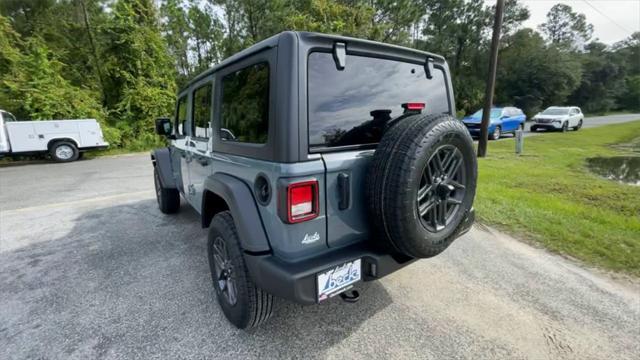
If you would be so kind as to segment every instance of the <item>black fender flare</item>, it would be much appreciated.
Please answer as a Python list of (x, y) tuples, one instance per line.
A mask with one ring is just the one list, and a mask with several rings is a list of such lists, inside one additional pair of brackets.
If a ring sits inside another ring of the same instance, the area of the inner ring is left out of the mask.
[[(204, 185), (204, 191), (209, 191), (223, 199), (226, 203), (232, 215), (241, 243), (242, 249), (248, 252), (258, 253), (271, 251), (265, 230), (252, 191), (246, 183), (236, 177), (223, 173), (216, 173), (206, 178)], [(206, 196), (203, 196), (202, 210), (201, 213), (203, 226), (208, 226), (210, 221), (205, 208), (205, 202)]]
[(172, 166), (171, 161), (171, 156), (169, 148), (160, 148), (158, 149), (154, 149), (151, 153), (151, 159), (155, 168), (159, 170), (158, 171), (163, 187), (169, 189), (175, 189), (177, 188), (175, 180), (173, 176)]

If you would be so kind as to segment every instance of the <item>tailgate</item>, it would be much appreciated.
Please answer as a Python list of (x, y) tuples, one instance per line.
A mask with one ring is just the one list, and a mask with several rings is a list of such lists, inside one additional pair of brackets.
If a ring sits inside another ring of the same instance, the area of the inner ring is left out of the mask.
[(367, 200), (365, 196), (365, 185), (368, 167), (375, 150), (359, 150), (321, 154), (326, 170), (325, 192), (326, 196), (327, 242), (328, 247), (338, 247), (368, 239)]

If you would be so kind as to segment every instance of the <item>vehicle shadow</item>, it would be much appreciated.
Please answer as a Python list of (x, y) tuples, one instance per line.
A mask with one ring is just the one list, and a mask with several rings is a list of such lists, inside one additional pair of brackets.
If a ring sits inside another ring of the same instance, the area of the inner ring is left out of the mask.
[(194, 358), (250, 358), (315, 357), (321, 355), (356, 331), (369, 319), (392, 303), (391, 297), (379, 282), (368, 283), (361, 287), (362, 300), (352, 305), (335, 298), (317, 306), (305, 307), (285, 302), (278, 306), (273, 318), (259, 328), (246, 331), (236, 329), (226, 321), (216, 301), (210, 277), (206, 252), (206, 229), (200, 229), (197, 213), (183, 203), (179, 214), (168, 216), (158, 212), (155, 198), (108, 207), (76, 209), (59, 216), (59, 223), (69, 222), (69, 231), (63, 236), (46, 239), (47, 229), (41, 229), (34, 218), (34, 237), (44, 233), (38, 242), (0, 253), (0, 346), (10, 358), (40, 357), (67, 358), (129, 357)]

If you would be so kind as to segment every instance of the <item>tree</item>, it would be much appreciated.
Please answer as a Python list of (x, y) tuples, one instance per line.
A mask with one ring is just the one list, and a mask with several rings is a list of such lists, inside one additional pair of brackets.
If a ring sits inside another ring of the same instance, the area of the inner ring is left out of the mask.
[(613, 61), (623, 68), (624, 80), (616, 97), (618, 107), (622, 109), (636, 110), (640, 110), (640, 32), (635, 32), (628, 38), (618, 43), (614, 44), (613, 49)]
[(374, 11), (369, 39), (385, 42), (399, 44), (410, 44), (414, 26), (426, 15), (426, 9), (420, 2), (413, 0), (376, 0), (371, 2)]
[(502, 50), (499, 62), (496, 93), (497, 103), (508, 104), (513, 104), (521, 108), (530, 116), (542, 108), (552, 105), (563, 104), (567, 98), (579, 85), (581, 77), (581, 64), (574, 56), (553, 46), (546, 45), (542, 37), (532, 29), (522, 29), (513, 34), (508, 41), (509, 45)]
[(7, 18), (0, 16), (0, 107), (8, 110), (22, 118), (35, 119), (70, 118), (76, 117), (104, 119), (104, 114), (95, 94), (90, 89), (73, 86), (69, 81), (63, 78), (61, 69), (63, 65), (48, 48), (40, 37), (31, 37), (24, 43), (9, 24)]
[(614, 54), (608, 50), (606, 45), (598, 42), (592, 42), (585, 47), (586, 53), (580, 57), (583, 73), (580, 85), (569, 98), (571, 102), (582, 107), (583, 111), (590, 112), (602, 112), (610, 110), (616, 106), (615, 97), (620, 89), (624, 87), (623, 67), (614, 60)]
[[(142, 149), (161, 141), (153, 132), (153, 118), (172, 113), (176, 89), (198, 73), (249, 46), (284, 30), (312, 31), (350, 36), (409, 46), (445, 56), (450, 66), (457, 108), (466, 112), (477, 110), (482, 101), (488, 54), (488, 42), (494, 9), (482, 0), (0, 0), (0, 106), (24, 118), (64, 117), (96, 117), (101, 121), (106, 136), (111, 145)], [(560, 4), (554, 6), (540, 29), (547, 41), (535, 30), (519, 28), (529, 15), (528, 9), (519, 0), (506, 0), (496, 95), (497, 103), (519, 105), (529, 114), (544, 106), (572, 102), (589, 111), (612, 109), (640, 109), (640, 32), (610, 47), (591, 41), (592, 25), (568, 6)]]
[[(527, 7), (522, 4), (517, 0), (506, 0), (505, 2), (501, 32), (501, 37), (508, 39), (522, 24), (524, 22), (530, 18), (530, 13)], [(493, 14), (495, 13), (495, 4), (491, 8), (490, 13)]]
[(374, 8), (362, 2), (355, 2), (349, 5), (337, 1), (325, 0), (311, 0), (306, 4), (298, 5), (292, 12), (286, 23), (292, 30), (304, 30), (318, 32), (347, 35), (356, 37), (367, 38), (375, 32), (372, 29), (372, 20), (375, 12)]
[(586, 22), (585, 15), (574, 12), (570, 6), (563, 4), (556, 4), (550, 10), (547, 15), (547, 21), (540, 25), (540, 30), (546, 35), (550, 42), (554, 44), (568, 47), (572, 49), (580, 49), (590, 40), (593, 33), (593, 25)]
[(158, 25), (158, 17), (152, 0), (118, 0), (113, 7), (112, 15), (101, 30), (104, 45), (102, 56), (104, 60), (106, 77), (105, 88), (106, 106), (110, 113), (110, 123), (117, 127), (122, 133), (124, 145), (135, 148), (146, 147), (158, 142), (159, 138), (153, 135), (154, 118), (171, 114), (175, 98), (174, 64)]
[(224, 25), (215, 13), (211, 4), (202, 4), (198, 1), (193, 0), (187, 3), (177, 0), (166, 0), (161, 7), (163, 34), (169, 49), (175, 59), (177, 72), (177, 82), (180, 86), (196, 74), (221, 61), (224, 55)]

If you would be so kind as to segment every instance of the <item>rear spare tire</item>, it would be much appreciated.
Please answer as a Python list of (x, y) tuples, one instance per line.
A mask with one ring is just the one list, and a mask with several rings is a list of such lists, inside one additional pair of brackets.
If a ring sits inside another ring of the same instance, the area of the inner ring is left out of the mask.
[(456, 237), (465, 230), (464, 222), (472, 206), (476, 190), (477, 164), (472, 138), (462, 123), (449, 115), (415, 115), (404, 119), (389, 130), (383, 137), (373, 157), (367, 184), (370, 220), (375, 234), (385, 243), (398, 252), (412, 257), (423, 258), (435, 256), (448, 247)]

